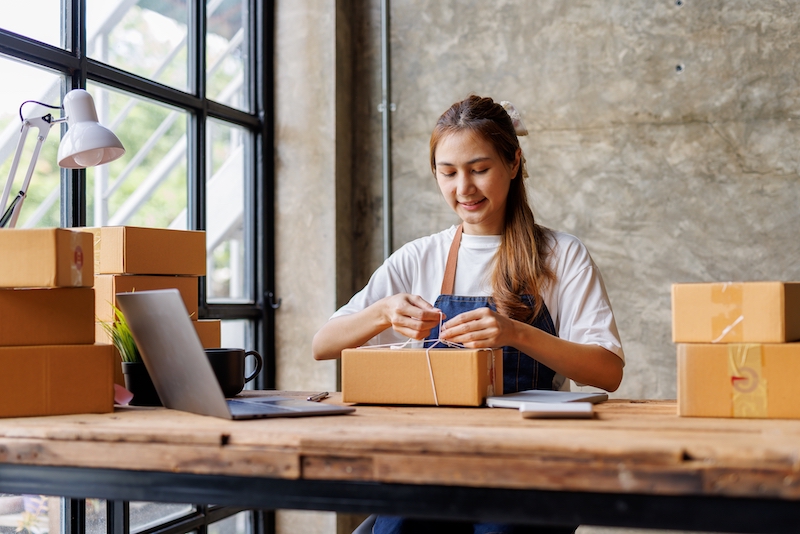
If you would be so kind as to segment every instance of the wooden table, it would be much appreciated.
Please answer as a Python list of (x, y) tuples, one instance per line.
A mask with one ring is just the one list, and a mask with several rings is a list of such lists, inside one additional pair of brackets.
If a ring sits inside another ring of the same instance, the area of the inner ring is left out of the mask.
[(800, 532), (800, 421), (678, 418), (674, 401), (611, 401), (597, 406), (594, 420), (529, 420), (507, 409), (361, 406), (351, 415), (232, 422), (164, 409), (120, 409), (112, 414), (6, 419), (0, 421), (0, 492), (37, 493), (70, 497), (219, 504), (269, 509), (312, 509), (533, 523), (610, 525), (733, 532)]

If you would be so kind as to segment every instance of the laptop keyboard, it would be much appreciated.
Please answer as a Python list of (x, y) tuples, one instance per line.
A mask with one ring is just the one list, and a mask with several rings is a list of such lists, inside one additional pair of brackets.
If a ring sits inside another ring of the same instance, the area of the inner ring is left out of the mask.
[(227, 403), (232, 415), (246, 415), (269, 414), (275, 414), (286, 413), (288, 411), (286, 408), (265, 403), (260, 403), (244, 402), (233, 400), (226, 400)]

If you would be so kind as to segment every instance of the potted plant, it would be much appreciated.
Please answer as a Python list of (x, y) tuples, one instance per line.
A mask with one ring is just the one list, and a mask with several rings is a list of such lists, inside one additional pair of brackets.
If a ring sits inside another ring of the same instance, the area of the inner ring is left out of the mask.
[(119, 352), (122, 360), (122, 369), (126, 388), (134, 395), (129, 404), (143, 406), (161, 406), (162, 404), (143, 361), (124, 315), (119, 308), (113, 306), (116, 318), (115, 322), (104, 322), (103, 327), (109, 335), (113, 344)]

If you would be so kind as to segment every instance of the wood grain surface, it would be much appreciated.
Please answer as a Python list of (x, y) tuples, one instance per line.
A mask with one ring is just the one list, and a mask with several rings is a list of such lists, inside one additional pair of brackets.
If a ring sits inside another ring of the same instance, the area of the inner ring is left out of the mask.
[[(800, 500), (800, 421), (678, 418), (674, 401), (611, 401), (596, 406), (592, 420), (531, 420), (510, 409), (386, 406), (360, 406), (351, 415), (268, 419), (235, 422), (159, 408), (120, 408), (110, 414), (0, 419), (0, 463), (92, 467), (315, 480), (351, 480), (557, 490), (625, 492), (670, 495), (705, 495), (768, 496), (791, 500)], [(339, 403), (341, 398), (336, 394), (324, 402)]]

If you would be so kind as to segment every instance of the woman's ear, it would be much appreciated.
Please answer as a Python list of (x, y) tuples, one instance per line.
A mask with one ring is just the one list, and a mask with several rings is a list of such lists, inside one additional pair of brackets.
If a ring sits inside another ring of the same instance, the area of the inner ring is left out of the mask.
[(513, 165), (511, 169), (512, 173), (512, 180), (516, 177), (519, 172), (522, 156), (522, 152), (521, 148), (517, 148)]

